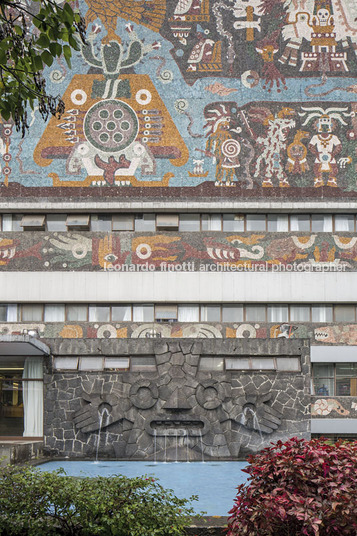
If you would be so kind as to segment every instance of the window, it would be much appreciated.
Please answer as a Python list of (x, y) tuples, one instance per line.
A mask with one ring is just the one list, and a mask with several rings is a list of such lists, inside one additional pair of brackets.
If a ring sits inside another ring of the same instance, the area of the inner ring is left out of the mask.
[(25, 304), (27, 305), (22, 305), (22, 321), (42, 321), (43, 319), (43, 305), (41, 304)]
[(60, 231), (58, 232), (63, 232), (67, 231), (66, 221), (67, 219), (67, 215), (65, 214), (48, 214), (46, 218), (47, 224), (47, 229), (49, 232)]
[(177, 305), (155, 305), (155, 321), (162, 322), (177, 321), (178, 316)]
[(92, 322), (106, 322), (110, 321), (110, 306), (102, 305), (90, 305), (89, 308), (89, 321)]
[(199, 305), (184, 304), (182, 305), (178, 305), (178, 321), (181, 322), (199, 322), (200, 316), (200, 309)]
[(64, 322), (65, 320), (65, 305), (63, 304), (46, 304), (44, 307), (44, 321), (49, 322)]
[(224, 358), (220, 357), (201, 357), (199, 364), (199, 370), (202, 371), (223, 371), (224, 369)]
[(223, 214), (223, 231), (232, 232), (242, 232), (244, 231), (244, 227), (245, 221), (244, 215), (240, 214)]
[(179, 218), (177, 214), (157, 214), (156, 217), (156, 228), (159, 230), (178, 230), (179, 224)]
[(311, 309), (311, 318), (312, 322), (332, 322), (333, 320), (333, 310), (332, 306), (318, 305), (313, 305)]
[(271, 232), (285, 232), (289, 231), (289, 219), (287, 214), (268, 214), (267, 221), (267, 230)]
[(246, 217), (246, 230), (249, 231), (265, 231), (266, 229), (266, 218), (265, 214), (247, 214)]
[(300, 214), (296, 215), (291, 215), (290, 218), (290, 230), (293, 231), (310, 231), (310, 215), (306, 214)]
[(24, 229), (22, 230), (27, 230), (32, 231), (36, 230), (38, 231), (45, 230), (45, 215), (24, 215), (21, 220), (20, 226)]
[(54, 366), (55, 370), (77, 370), (78, 368), (78, 358), (76, 357), (58, 357), (54, 358)]
[(222, 322), (238, 322), (243, 321), (243, 306), (241, 305), (223, 305), (222, 308)]
[(95, 356), (92, 356), (88, 357), (81, 357), (79, 360), (79, 370), (82, 371), (96, 371), (103, 370), (103, 358), (101, 357)]
[(153, 322), (154, 320), (154, 305), (135, 304), (133, 307), (133, 321), (136, 322)]
[(117, 306), (112, 306), (112, 321), (131, 321), (132, 317), (131, 309), (131, 305), (119, 305)]
[(90, 216), (87, 214), (80, 214), (78, 215), (68, 215), (66, 220), (66, 224), (69, 230), (89, 230), (89, 226)]
[(201, 221), (201, 230), (204, 231), (221, 231), (222, 229), (222, 218), (221, 214), (202, 214)]
[(117, 370), (128, 370), (129, 368), (129, 358), (125, 357), (112, 357), (110, 358), (105, 358), (104, 361), (104, 369)]
[(313, 370), (313, 380), (314, 394), (317, 396), (357, 396), (357, 363), (313, 363), (312, 372)]
[(343, 214), (339, 215), (335, 215), (335, 231), (353, 232), (355, 229), (355, 219), (354, 215), (348, 214)]
[(69, 321), (87, 321), (87, 316), (88, 309), (87, 305), (76, 305), (72, 304), (74, 305), (67, 305), (66, 308), (66, 319)]
[(338, 322), (351, 321), (355, 321), (355, 306), (351, 305), (336, 305), (334, 308), (335, 321)]
[(155, 220), (156, 222), (155, 214), (137, 214), (135, 217), (135, 231), (137, 231), (152, 232), (156, 230)]
[(180, 214), (179, 217), (179, 231), (185, 232), (193, 231), (191, 232), (200, 231), (200, 215), (198, 214)]
[(246, 320), (249, 321), (266, 321), (266, 307), (263, 305), (247, 305), (245, 308), (246, 316)]
[(91, 216), (91, 230), (94, 231), (110, 232), (112, 229), (112, 216), (107, 214), (101, 214), (95, 215), (95, 214)]
[(310, 306), (290, 306), (290, 320), (294, 322), (297, 322), (310, 321)]
[(132, 356), (130, 359), (131, 367), (131, 371), (134, 372), (140, 372), (138, 371), (147, 372), (155, 372), (156, 370), (156, 361), (155, 357), (139, 356)]
[(311, 231), (314, 232), (332, 232), (333, 228), (332, 221), (332, 215), (330, 214), (323, 215), (319, 214), (312, 214), (311, 219)]
[(0, 321), (7, 322), (14, 322), (18, 321), (18, 309), (17, 304), (0, 304)]
[(201, 321), (207, 322), (214, 321), (221, 321), (221, 307), (218, 305), (209, 305), (205, 306), (201, 306)]
[(289, 318), (289, 310), (287, 305), (269, 305), (267, 309), (267, 321), (270, 322), (287, 322)]
[(113, 231), (133, 231), (134, 229), (134, 215), (130, 214), (114, 214), (112, 220), (112, 227)]

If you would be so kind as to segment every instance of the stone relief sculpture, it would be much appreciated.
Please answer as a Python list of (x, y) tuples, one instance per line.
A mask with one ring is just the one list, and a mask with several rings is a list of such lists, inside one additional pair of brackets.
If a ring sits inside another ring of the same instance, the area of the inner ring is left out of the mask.
[(190, 461), (213, 458), (236, 458), (266, 447), (270, 442), (290, 434), (292, 422), (295, 434), (302, 436), (307, 432), (305, 416), (308, 401), (304, 399), (303, 379), (299, 373), (292, 375), (288, 381), (275, 372), (271, 373), (254, 371), (216, 372), (201, 369), (200, 362), (203, 342), (162, 342), (153, 342), (157, 367), (156, 371), (112, 373), (108, 376), (84, 374), (73, 383), (77, 385), (68, 424), (73, 430), (73, 450), (75, 456), (91, 456), (98, 446), (101, 456), (135, 459), (177, 460)]

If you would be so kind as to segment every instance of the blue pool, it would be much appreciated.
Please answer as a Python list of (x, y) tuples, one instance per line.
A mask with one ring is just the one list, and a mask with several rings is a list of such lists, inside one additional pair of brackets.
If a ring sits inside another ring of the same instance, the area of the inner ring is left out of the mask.
[(239, 484), (246, 482), (248, 475), (240, 470), (247, 466), (246, 462), (228, 462), (156, 463), (150, 462), (108, 461), (93, 462), (87, 461), (51, 461), (38, 466), (43, 471), (51, 471), (63, 468), (68, 476), (108, 476), (120, 474), (130, 477), (149, 475), (158, 478), (162, 486), (172, 489), (179, 498), (187, 498), (192, 495), (198, 495), (200, 501), (192, 503), (196, 513), (204, 511), (209, 515), (225, 516), (232, 507), (236, 493), (236, 489)]

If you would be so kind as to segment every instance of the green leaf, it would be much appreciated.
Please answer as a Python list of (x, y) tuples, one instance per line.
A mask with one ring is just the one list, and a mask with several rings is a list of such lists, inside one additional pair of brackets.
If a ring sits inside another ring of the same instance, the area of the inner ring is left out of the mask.
[(43, 68), (43, 62), (41, 58), (41, 56), (36, 56), (33, 58), (34, 70), (37, 71), (41, 71)]
[(41, 55), (41, 57), (43, 61), (47, 66), (51, 66), (53, 62), (53, 57), (46, 49)]

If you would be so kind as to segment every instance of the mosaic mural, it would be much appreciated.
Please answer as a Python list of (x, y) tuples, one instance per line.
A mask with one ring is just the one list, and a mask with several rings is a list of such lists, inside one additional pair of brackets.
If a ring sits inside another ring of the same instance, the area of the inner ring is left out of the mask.
[(51, 339), (66, 339), (70, 344), (71, 340), (82, 339), (83, 345), (87, 339), (95, 339), (180, 338), (225, 339), (311, 339), (311, 344), (346, 345), (357, 346), (357, 324), (330, 324), (301, 322), (297, 323), (246, 323), (239, 322), (233, 323), (203, 322), (192, 323), (161, 323), (149, 322), (145, 323), (123, 322), (100, 323), (96, 322), (52, 322), (9, 322), (0, 324), (0, 335), (17, 335), (26, 334)]
[(47, 125), (43, 124), (36, 109), (32, 111), (30, 134), (23, 140), (10, 123), (0, 123), (1, 181), (1, 197), (50, 196), (126, 197), (145, 196), (188, 197), (195, 195), (214, 197), (250, 196), (281, 197), (356, 197), (357, 133), (356, 111), (357, 105), (357, 6), (354, 0), (142, 0), (77, 2), (88, 25), (88, 38), (73, 62), (73, 69), (69, 71), (60, 58), (47, 72), (48, 90), (63, 97), (67, 110), (61, 118), (51, 118)]
[(217, 232), (181, 233), (170, 232), (157, 234), (149, 233), (144, 234), (124, 232), (110, 234), (97, 232), (93, 233), (70, 232), (66, 233), (21, 232), (19, 233), (0, 233), (0, 270), (39, 271), (81, 271), (169, 271), (174, 272), (207, 271), (228, 271), (232, 272), (249, 271), (333, 271), (340, 272), (357, 270), (357, 236), (351, 233), (318, 233), (314, 234), (298, 233), (253, 233), (233, 234)]
[(316, 418), (317, 417), (324, 417), (328, 416), (331, 418), (339, 418), (343, 417), (350, 418), (356, 417), (357, 405), (355, 397), (348, 397), (346, 400), (346, 397), (327, 398), (321, 399), (313, 396), (311, 407), (311, 415)]

